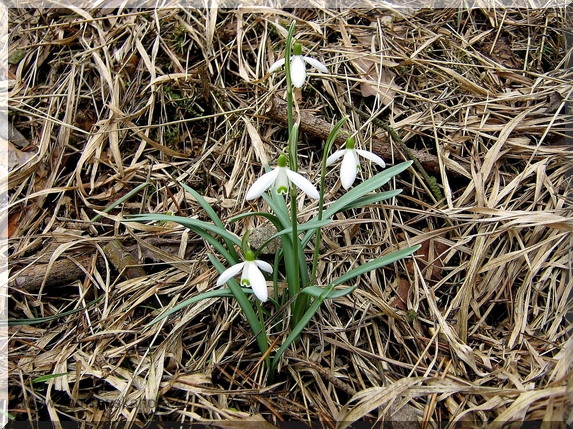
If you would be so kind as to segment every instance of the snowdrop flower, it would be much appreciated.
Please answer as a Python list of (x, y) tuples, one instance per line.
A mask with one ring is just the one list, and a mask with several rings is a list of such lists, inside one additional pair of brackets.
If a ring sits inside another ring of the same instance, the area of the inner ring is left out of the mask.
[(234, 265), (224, 271), (219, 277), (217, 281), (217, 286), (221, 286), (240, 272), (242, 271), (241, 281), (240, 282), (242, 286), (251, 287), (256, 297), (262, 302), (266, 302), (268, 298), (268, 292), (265, 278), (260, 269), (268, 273), (272, 273), (273, 269), (271, 265), (266, 262), (259, 260), (255, 260), (254, 253), (250, 250), (245, 253), (245, 261)]
[(371, 152), (359, 149), (355, 149), (355, 143), (353, 138), (348, 138), (346, 142), (346, 148), (337, 151), (328, 157), (326, 162), (328, 167), (344, 155), (340, 171), (340, 177), (343, 187), (347, 190), (352, 186), (357, 176), (357, 172), (360, 168), (358, 155), (359, 155), (377, 164), (383, 168), (385, 167), (385, 162), (378, 156)]
[[(328, 73), (328, 69), (319, 61), (313, 58), (305, 56), (302, 56), (302, 49), (300, 43), (295, 43), (293, 49), (293, 54), (290, 59), (290, 69), (291, 81), (294, 87), (301, 88), (306, 80), (306, 63), (307, 63), (324, 73)], [(268, 72), (273, 72), (285, 64), (285, 58), (282, 58), (271, 65)]]
[(309, 180), (287, 167), (286, 155), (282, 154), (278, 157), (277, 167), (273, 170), (265, 174), (255, 181), (249, 190), (246, 195), (246, 200), (252, 200), (259, 197), (269, 188), (274, 185), (274, 189), (277, 194), (287, 194), (290, 188), (290, 183), (293, 183), (310, 197), (315, 199), (319, 199), (319, 193)]

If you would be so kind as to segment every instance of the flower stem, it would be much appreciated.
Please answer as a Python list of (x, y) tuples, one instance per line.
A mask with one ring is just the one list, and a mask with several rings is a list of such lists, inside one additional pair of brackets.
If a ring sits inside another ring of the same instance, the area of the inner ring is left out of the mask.
[[(344, 117), (337, 122), (331, 131), (326, 141), (324, 149), (321, 167), (320, 184), (319, 193), (320, 197), (319, 198), (317, 220), (322, 221), (325, 188), (326, 164), (330, 149), (336, 138), (340, 129), (348, 117)], [(316, 282), (316, 274), (320, 250), (321, 232), (321, 228), (318, 228), (316, 232), (314, 253), (311, 276), (311, 281)]]
[[(286, 42), (285, 63), (285, 67), (287, 90), (287, 110), (288, 130), (289, 136), (288, 140), (289, 168), (293, 171), (297, 171), (298, 164), (297, 159), (298, 137), (298, 126), (294, 125), (293, 110), (294, 105), (293, 90), (290, 67), (291, 65), (291, 55), (295, 24), (294, 20), (290, 26)], [(298, 295), (300, 290), (300, 270), (299, 259), (298, 222), (296, 199), (297, 195), (296, 188), (292, 187), (290, 196), (292, 237), (293, 251), (293, 260), (284, 262), (293, 264), (293, 269), (291, 272), (295, 274), (294, 278), (288, 278), (290, 299)], [(293, 315), (292, 326), (295, 326), (298, 321), (297, 315), (300, 311), (300, 306), (299, 299), (295, 299), (291, 305), (291, 310)]]
[(293, 88), (291, 76), (291, 58), (295, 24), (294, 20), (290, 26), (286, 41), (285, 62), (285, 67), (287, 90), (287, 123), (289, 136), (288, 140), (289, 168), (293, 171), (297, 171), (298, 164), (297, 160), (298, 138), (298, 127), (294, 123), (294, 113), (293, 115), (294, 105)]
[(303, 311), (305, 310), (301, 308), (302, 303), (299, 301), (307, 297), (299, 295), (300, 289), (300, 279), (301, 277), (299, 261), (299, 251), (300, 243), (298, 235), (298, 226), (296, 202), (297, 192), (294, 186), (291, 190), (291, 217), (292, 231), (293, 253), (293, 260), (292, 262), (294, 266), (293, 271), (296, 274), (294, 279), (289, 279), (289, 284), (290, 298), (297, 297), (291, 305), (292, 315), (293, 316), (291, 326), (296, 326)]

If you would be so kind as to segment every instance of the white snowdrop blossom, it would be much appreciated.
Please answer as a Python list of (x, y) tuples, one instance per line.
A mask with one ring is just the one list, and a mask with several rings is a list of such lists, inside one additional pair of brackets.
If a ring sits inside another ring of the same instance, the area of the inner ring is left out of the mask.
[(269, 188), (274, 187), (274, 191), (278, 194), (287, 194), (290, 188), (291, 182), (313, 199), (319, 199), (319, 193), (309, 180), (300, 174), (291, 170), (287, 165), (286, 156), (282, 153), (278, 159), (276, 168), (265, 174), (255, 181), (249, 190), (246, 195), (246, 200), (252, 200), (259, 197)]
[[(326, 66), (316, 59), (302, 55), (302, 49), (300, 43), (295, 43), (293, 49), (293, 54), (290, 58), (290, 69), (291, 81), (294, 87), (301, 88), (306, 80), (306, 64), (309, 64), (323, 73), (328, 73)], [(269, 72), (273, 72), (285, 64), (285, 58), (282, 58), (271, 65)]]
[(357, 176), (357, 172), (360, 168), (359, 155), (375, 163), (384, 169), (385, 163), (382, 158), (371, 152), (359, 149), (355, 149), (355, 143), (353, 138), (347, 138), (345, 149), (338, 150), (327, 158), (326, 163), (328, 167), (342, 157), (343, 157), (340, 172), (340, 179), (343, 187), (347, 190), (352, 186)]
[(263, 302), (266, 302), (268, 298), (268, 292), (265, 278), (261, 270), (271, 274), (274, 270), (269, 263), (259, 260), (255, 260), (252, 250), (245, 253), (245, 261), (234, 265), (224, 271), (219, 277), (216, 284), (220, 286), (222, 285), (242, 271), (240, 285), (252, 288), (253, 292), (258, 299)]

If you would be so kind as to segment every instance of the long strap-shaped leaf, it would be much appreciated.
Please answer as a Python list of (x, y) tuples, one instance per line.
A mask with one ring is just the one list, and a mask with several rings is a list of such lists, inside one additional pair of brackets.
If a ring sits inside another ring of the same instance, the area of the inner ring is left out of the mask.
[[(148, 327), (153, 325), (186, 307), (204, 299), (223, 297), (234, 297), (234, 295), (229, 288), (222, 288), (220, 289), (212, 290), (199, 294), (179, 303), (174, 307), (158, 316), (147, 325)], [(248, 288), (241, 288), (244, 293), (247, 294), (252, 293), (252, 289)]]
[(222, 257), (224, 257), (229, 265), (233, 265), (239, 262), (238, 257), (234, 257), (227, 249), (223, 244), (208, 232), (200, 228), (192, 227), (194, 228), (189, 228), (203, 238), (204, 240), (212, 245)]
[[(375, 204), (398, 195), (402, 192), (401, 188), (396, 190), (388, 191), (364, 196), (345, 206), (342, 210), (350, 210), (348, 209), (363, 207), (369, 204)], [(318, 226), (326, 226), (321, 224), (315, 218), (300, 226), (300, 228), (304, 230), (310, 230), (310, 232), (306, 234), (302, 241), (303, 248), (310, 241)], [(321, 222), (327, 222), (328, 220), (319, 221)]]
[(416, 245), (408, 248), (399, 250), (379, 258), (372, 260), (349, 271), (332, 282), (332, 286), (336, 286), (345, 283), (355, 278), (360, 275), (382, 267), (402, 259), (405, 257), (410, 255), (417, 251), (422, 246)]
[[(276, 227), (277, 220), (282, 228), (282, 224), (279, 219), (271, 214), (263, 212), (251, 212), (237, 215), (229, 219), (229, 222), (234, 222), (246, 217), (255, 216), (259, 216), (264, 217), (271, 221)], [(315, 229), (329, 225), (333, 221), (329, 220), (318, 221), (314, 219), (304, 224), (299, 225), (297, 229), (299, 233), (300, 232), (307, 231), (311, 229)], [(283, 229), (277, 228), (278, 232), (268, 239), (272, 241), (273, 239), (285, 234), (290, 234), (292, 231), (292, 226), (287, 227)]]
[(269, 373), (271, 375), (273, 374), (281, 356), (286, 350), (300, 335), (312, 318), (324, 300), (333, 289), (333, 284), (332, 286), (327, 287), (321, 295), (315, 299), (301, 318), (297, 325), (295, 326), (277, 352), (272, 361)]
[[(402, 192), (402, 190), (395, 190), (378, 193), (374, 195), (366, 195), (379, 188), (385, 184), (393, 177), (411, 166), (412, 161), (407, 161), (392, 167), (368, 179), (352, 189), (335, 201), (322, 213), (322, 219), (329, 219), (337, 213), (351, 208), (360, 207), (365, 204), (370, 204), (384, 200), (395, 196)], [(305, 236), (301, 243), (304, 245), (309, 242), (310, 238), (314, 235), (316, 230), (310, 230)]]
[[(334, 289), (327, 295), (325, 299), (335, 299), (343, 297), (351, 293), (355, 290), (358, 285), (356, 285), (342, 289)], [(316, 286), (310, 286), (305, 288), (300, 292), (314, 297), (320, 297), (324, 293), (325, 289), (324, 287)]]
[(352, 189), (331, 204), (328, 209), (323, 212), (323, 219), (328, 219), (340, 211), (344, 210), (356, 200), (386, 184), (390, 179), (408, 168), (412, 165), (412, 161), (408, 161), (396, 165), (373, 176)]
[[(228, 220), (231, 222), (235, 222), (244, 218), (249, 217), (253, 217), (258, 216), (263, 217), (270, 221), (274, 225), (275, 229), (280, 230), (283, 228), (282, 224), (278, 217), (269, 213), (263, 212), (248, 212), (250, 213), (245, 213), (234, 216)], [(259, 249), (255, 254), (255, 256), (258, 256), (258, 253), (271, 241), (276, 237), (271, 237), (264, 242), (259, 248)], [(283, 240), (283, 245), (286, 245), (288, 248), (288, 243), (285, 244), (285, 240)], [(290, 236), (286, 238), (290, 241)]]
[(200, 228), (214, 233), (220, 236), (225, 240), (240, 247), (241, 245), (241, 240), (235, 235), (229, 232), (222, 227), (220, 227), (211, 223), (191, 218), (161, 214), (142, 214), (129, 217), (123, 220), (125, 222), (141, 222), (152, 221), (175, 222), (180, 224), (188, 228)]
[[(281, 195), (277, 195), (271, 192), (271, 195), (263, 194), (263, 197), (267, 203), (281, 222), (282, 227), (276, 229), (280, 232), (286, 229), (292, 228), (290, 215), (284, 199)], [(309, 275), (303, 248), (301, 242), (298, 237), (294, 237), (293, 246), (299, 246), (298, 253), (299, 258), (300, 276), (301, 285), (308, 285), (309, 281)], [(285, 266), (287, 269), (287, 281), (290, 287), (288, 267), (295, 264), (286, 263)], [(294, 252), (288, 256), (285, 248), (285, 260), (293, 259)], [(289, 289), (289, 296), (295, 296), (296, 294)], [(281, 235), (281, 238), (289, 236), (287, 235)], [(296, 274), (290, 273), (292, 277)], [(294, 201), (290, 204), (297, 204)]]
[[(263, 248), (268, 243), (280, 235), (282, 246), (282, 252), (286, 261), (292, 260), (294, 256), (292, 245), (291, 235), (277, 233), (271, 237), (263, 244), (259, 250)], [(275, 227), (279, 231), (283, 230), (284, 226), (278, 216), (263, 212), (257, 212), (253, 213), (248, 213), (237, 215), (230, 219), (231, 223), (248, 216), (262, 216), (269, 220)], [(286, 278), (288, 279), (296, 275), (295, 269), (293, 264), (285, 263)], [(279, 271), (275, 269), (274, 273), (275, 279)], [(275, 298), (280, 301), (278, 296)]]
[[(271, 364), (271, 373), (273, 372), (281, 356), (290, 345), (294, 341), (299, 337), (303, 330), (312, 318), (318, 309), (321, 303), (326, 299), (331, 299), (346, 295), (356, 288), (356, 286), (351, 287), (344, 290), (334, 290), (335, 286), (349, 281), (360, 275), (392, 263), (405, 257), (417, 251), (422, 246), (417, 245), (397, 251), (383, 257), (376, 259), (351, 270), (335, 280), (327, 288), (321, 288), (314, 286), (303, 289), (300, 293), (305, 293), (316, 297), (298, 324), (288, 336), (277, 352)], [(323, 291), (319, 295), (319, 288)]]
[[(193, 189), (186, 185), (181, 182), (181, 186), (188, 192), (192, 195), (205, 211), (214, 224), (220, 228), (225, 230), (225, 226), (217, 214), (208, 202), (198, 193)], [(228, 239), (224, 236), (222, 236), (226, 244), (230, 254), (234, 257), (235, 260), (238, 260), (238, 255), (233, 245), (233, 241)]]
[[(419, 244), (411, 247), (397, 251), (383, 257), (378, 258), (351, 270), (335, 280), (331, 285), (334, 287), (347, 282), (355, 278), (360, 275), (382, 267), (389, 264), (397, 261), (416, 252), (421, 247)], [(325, 299), (334, 299), (342, 297), (352, 292), (357, 286), (346, 287), (348, 288), (332, 290), (332, 292), (327, 295)], [(324, 287), (315, 286), (311, 286), (302, 290), (301, 292), (316, 297), (321, 296), (325, 289)]]
[(272, 210), (281, 222), (282, 226), (281, 230), (290, 226), (290, 215), (283, 197), (280, 195), (275, 195), (273, 190), (270, 195), (263, 193), (262, 197)]
[(380, 202), (394, 197), (402, 193), (402, 189), (398, 189), (394, 190), (388, 191), (367, 195), (362, 197), (355, 200), (351, 203), (345, 206), (343, 210), (349, 210), (353, 208), (358, 208), (363, 207), (370, 204), (375, 204)]
[[(103, 299), (105, 295), (101, 295), (101, 296), (91, 301), (84, 307), (78, 308), (57, 314), (50, 316), (37, 318), (27, 319), (8, 319), (7, 323), (9, 327), (10, 326), (31, 325), (35, 324), (39, 324), (47, 322), (68, 316), (78, 312), (85, 311), (89, 307)], [(6, 326), (6, 321), (0, 322), (0, 326)]]

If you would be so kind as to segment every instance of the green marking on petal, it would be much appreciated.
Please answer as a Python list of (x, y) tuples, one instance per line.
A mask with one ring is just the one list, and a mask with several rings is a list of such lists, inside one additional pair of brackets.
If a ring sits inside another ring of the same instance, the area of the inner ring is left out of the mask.
[(278, 195), (279, 194), (286, 195), (288, 192), (288, 188), (284, 186), (280, 186), (281, 187), (277, 187), (276, 191)]
[(250, 283), (248, 279), (245, 278), (241, 280), (241, 285), (245, 286), (250, 287)]

